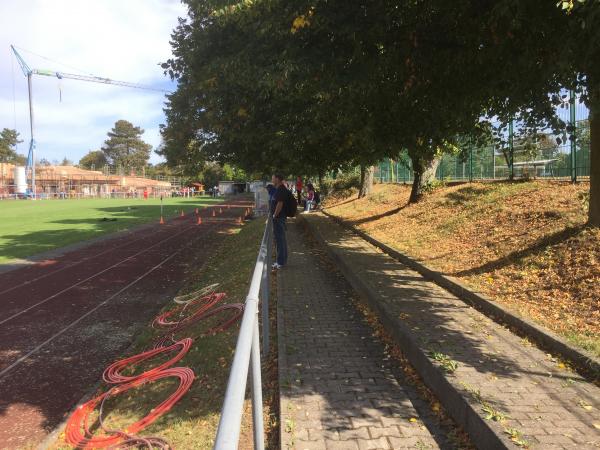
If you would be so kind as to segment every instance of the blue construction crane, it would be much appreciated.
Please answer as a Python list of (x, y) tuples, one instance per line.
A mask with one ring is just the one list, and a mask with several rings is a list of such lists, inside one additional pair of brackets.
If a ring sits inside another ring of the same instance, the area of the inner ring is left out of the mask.
[(114, 80), (107, 78), (90, 75), (86, 75), (72, 74), (63, 72), (37, 69), (31, 69), (21, 56), (13, 45), (10, 46), (24, 74), (27, 78), (28, 88), (30, 127), (30, 142), (26, 168), (30, 175), (31, 189), (32, 198), (36, 199), (35, 186), (35, 149), (34, 126), (34, 119), (32, 97), (32, 75), (38, 75), (51, 77), (55, 77), (59, 79), (68, 79), (120, 86), (132, 88), (156, 91), (166, 93), (170, 93), (170, 91), (162, 89), (129, 82)]

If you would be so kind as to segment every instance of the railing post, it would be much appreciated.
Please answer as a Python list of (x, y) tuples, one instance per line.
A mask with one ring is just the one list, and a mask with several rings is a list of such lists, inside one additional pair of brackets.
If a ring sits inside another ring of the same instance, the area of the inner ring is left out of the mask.
[(258, 312), (257, 314), (252, 339), (251, 358), (250, 365), (251, 363), (252, 391), (252, 406), (253, 424), (254, 446), (254, 450), (264, 450), (264, 433), (263, 410), (261, 369), (260, 356), (260, 345), (258, 319)]
[[(271, 240), (272, 229), (270, 220), (267, 220), (264, 233), (245, 304), (234, 356), (231, 368), (214, 446), (215, 450), (237, 450), (240, 432), (247, 378), (251, 375), (252, 403), (252, 408), (254, 427), (254, 449), (264, 450), (264, 430), (262, 394), (260, 342), (260, 333), (258, 321), (258, 307), (261, 288), (267, 287), (266, 295), (268, 296), (269, 270)], [(268, 304), (264, 313), (267, 318), (262, 329), (269, 329)], [(265, 342), (268, 342), (268, 334)]]
[(270, 218), (267, 222), (266, 259), (262, 275), (261, 284), (261, 289), (262, 293), (261, 297), (262, 323), (262, 343), (263, 355), (265, 358), (269, 351), (269, 331), (270, 326), (269, 313), (270, 281), (270, 274), (271, 252), (271, 238), (272, 230)]

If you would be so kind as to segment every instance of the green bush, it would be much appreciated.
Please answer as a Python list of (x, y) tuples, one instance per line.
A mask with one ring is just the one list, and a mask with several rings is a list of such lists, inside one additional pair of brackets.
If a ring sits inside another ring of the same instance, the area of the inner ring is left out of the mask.
[(343, 197), (350, 196), (356, 190), (360, 188), (360, 174), (352, 173), (343, 173), (334, 178), (328, 178), (324, 179), (320, 187), (321, 195), (326, 196), (333, 195)]

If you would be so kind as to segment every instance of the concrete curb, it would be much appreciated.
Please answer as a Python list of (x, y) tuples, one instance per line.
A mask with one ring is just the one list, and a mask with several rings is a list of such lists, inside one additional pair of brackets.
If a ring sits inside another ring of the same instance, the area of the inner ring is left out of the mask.
[(288, 450), (284, 447), (285, 423), (285, 419), (287, 416), (287, 402), (283, 400), (282, 391), (282, 387), (285, 381), (282, 367), (287, 368), (285, 334), (285, 326), (284, 321), (281, 290), (280, 283), (276, 281), (277, 287), (277, 321), (278, 371), (279, 417), (280, 421), (279, 426), (279, 448), (283, 450)]
[(474, 291), (455, 278), (443, 274), (434, 270), (379, 241), (339, 218), (325, 211), (320, 211), (326, 216), (345, 228), (353, 232), (385, 253), (434, 282), (495, 321), (516, 329), (518, 334), (532, 338), (540, 347), (572, 363), (581, 374), (593, 380), (600, 378), (600, 359), (587, 351), (575, 347), (559, 336), (522, 317), (520, 317), (502, 305), (492, 300), (483, 294)]
[(352, 269), (346, 261), (333, 251), (315, 227), (302, 217), (300, 222), (326, 250), (351, 285), (369, 304), (377, 313), (385, 328), (390, 332), (401, 347), (402, 351), (428, 387), (434, 392), (440, 402), (457, 423), (464, 428), (475, 445), (482, 450), (513, 449), (514, 445), (503, 431), (499, 424), (486, 422), (475, 409), (473, 405), (454, 387), (439, 368), (435, 366), (426, 354), (421, 349), (411, 330), (404, 325), (401, 320), (394, 318), (378, 300), (378, 295), (365, 283), (353, 273)]

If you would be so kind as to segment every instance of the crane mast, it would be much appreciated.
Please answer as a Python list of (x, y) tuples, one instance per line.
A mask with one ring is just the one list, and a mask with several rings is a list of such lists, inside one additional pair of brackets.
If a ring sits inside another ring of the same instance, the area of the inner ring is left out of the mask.
[(171, 91), (130, 82), (114, 80), (107, 78), (90, 75), (83, 75), (39, 69), (31, 69), (13, 45), (10, 46), (24, 74), (27, 78), (28, 88), (29, 110), (30, 122), (30, 142), (27, 163), (27, 169), (30, 175), (31, 185), (31, 194), (33, 199), (36, 199), (35, 172), (35, 153), (34, 118), (32, 96), (32, 76), (35, 75), (53, 77), (60, 79), (70, 79), (82, 81), (113, 85), (131, 88), (149, 90), (166, 93)]

